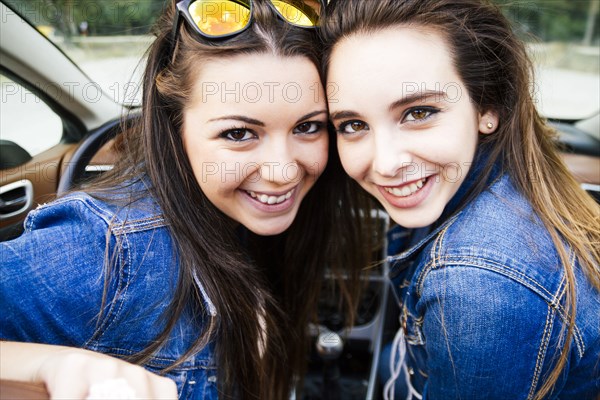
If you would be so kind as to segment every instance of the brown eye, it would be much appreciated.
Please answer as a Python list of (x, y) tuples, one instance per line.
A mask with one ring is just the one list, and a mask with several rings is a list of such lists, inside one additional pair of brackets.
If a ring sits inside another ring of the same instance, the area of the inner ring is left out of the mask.
[(296, 129), (299, 133), (304, 133), (308, 132), (310, 128), (310, 124), (306, 123), (304, 123), (297, 126)]
[(368, 130), (368, 126), (365, 122), (357, 120), (353, 120), (355, 121), (349, 121), (345, 123), (341, 124), (337, 131), (341, 134), (349, 134), (361, 132), (365, 130)]
[(230, 137), (235, 140), (243, 140), (244, 136), (245, 136), (245, 132), (240, 130), (235, 130), (237, 131), (233, 131), (230, 133)]
[(256, 136), (250, 131), (246, 129), (231, 129), (220, 134), (220, 137), (235, 142), (240, 142), (244, 141), (249, 140)]
[(428, 110), (422, 109), (415, 109), (417, 110), (413, 110), (409, 115), (415, 120), (420, 120), (424, 119), (428, 117), (430, 112)]
[(312, 134), (318, 132), (321, 128), (322, 124), (318, 122), (305, 122), (298, 125), (294, 128), (293, 133), (298, 134)]
[(440, 111), (440, 109), (433, 107), (426, 107), (422, 106), (418, 107), (412, 108), (406, 111), (403, 121), (416, 122), (423, 122), (427, 120)]
[(364, 130), (364, 129), (366, 125), (364, 122), (356, 121), (350, 124), (351, 129), (355, 131), (359, 131)]

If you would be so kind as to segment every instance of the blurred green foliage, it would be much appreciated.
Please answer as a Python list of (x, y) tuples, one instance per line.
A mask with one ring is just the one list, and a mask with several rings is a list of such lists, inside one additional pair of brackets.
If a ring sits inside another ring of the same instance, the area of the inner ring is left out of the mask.
[(587, 42), (586, 44), (598, 44), (600, 37), (600, 28), (598, 7), (600, 0), (494, 0), (501, 8), (506, 16), (513, 22), (513, 28), (523, 39), (529, 41), (534, 40), (548, 42)]
[[(136, 35), (148, 33), (155, 20), (169, 0), (115, 0), (111, 1), (97, 0), (7, 0), (17, 12), (23, 15), (37, 26), (44, 25), (53, 27), (57, 33), (67, 37), (81, 33), (81, 23), (85, 21), (88, 25), (87, 35)], [(590, 44), (599, 44), (600, 28), (598, 8), (599, 0), (493, 0), (514, 23), (514, 28), (524, 40), (575, 42)]]
[(161, 12), (167, 0), (114, 0), (110, 1), (98, 0), (4, 0), (17, 12), (23, 16), (36, 26), (52, 26), (57, 34), (68, 37), (82, 33), (82, 26), (87, 25), (86, 34), (91, 35), (136, 35), (145, 34), (149, 32), (154, 22)]

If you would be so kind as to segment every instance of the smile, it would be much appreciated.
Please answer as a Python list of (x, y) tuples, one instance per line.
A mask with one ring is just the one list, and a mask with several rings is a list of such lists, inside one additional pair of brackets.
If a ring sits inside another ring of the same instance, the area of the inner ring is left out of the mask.
[(424, 178), (414, 182), (396, 187), (384, 187), (385, 191), (390, 194), (397, 197), (407, 197), (412, 195), (418, 192), (426, 183), (428, 178)]
[(269, 205), (281, 204), (292, 196), (295, 189), (295, 187), (286, 193), (277, 196), (265, 194), (247, 190), (246, 191), (251, 197), (264, 204)]

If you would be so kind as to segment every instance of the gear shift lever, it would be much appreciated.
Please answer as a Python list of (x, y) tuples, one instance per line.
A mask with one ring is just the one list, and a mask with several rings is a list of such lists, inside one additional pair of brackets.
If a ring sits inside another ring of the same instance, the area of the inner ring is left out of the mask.
[(342, 353), (344, 345), (342, 338), (337, 333), (330, 331), (326, 328), (321, 327), (316, 344), (316, 349), (319, 356), (323, 361), (323, 377), (322, 400), (341, 400), (340, 370), (338, 363), (338, 359)]

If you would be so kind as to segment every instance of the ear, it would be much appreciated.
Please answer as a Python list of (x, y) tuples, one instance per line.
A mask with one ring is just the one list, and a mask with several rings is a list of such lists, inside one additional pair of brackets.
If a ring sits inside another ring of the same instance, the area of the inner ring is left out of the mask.
[(493, 110), (489, 110), (484, 113), (478, 115), (479, 125), (479, 132), (482, 134), (489, 134), (494, 133), (497, 129), (499, 122), (499, 118), (497, 113)]

